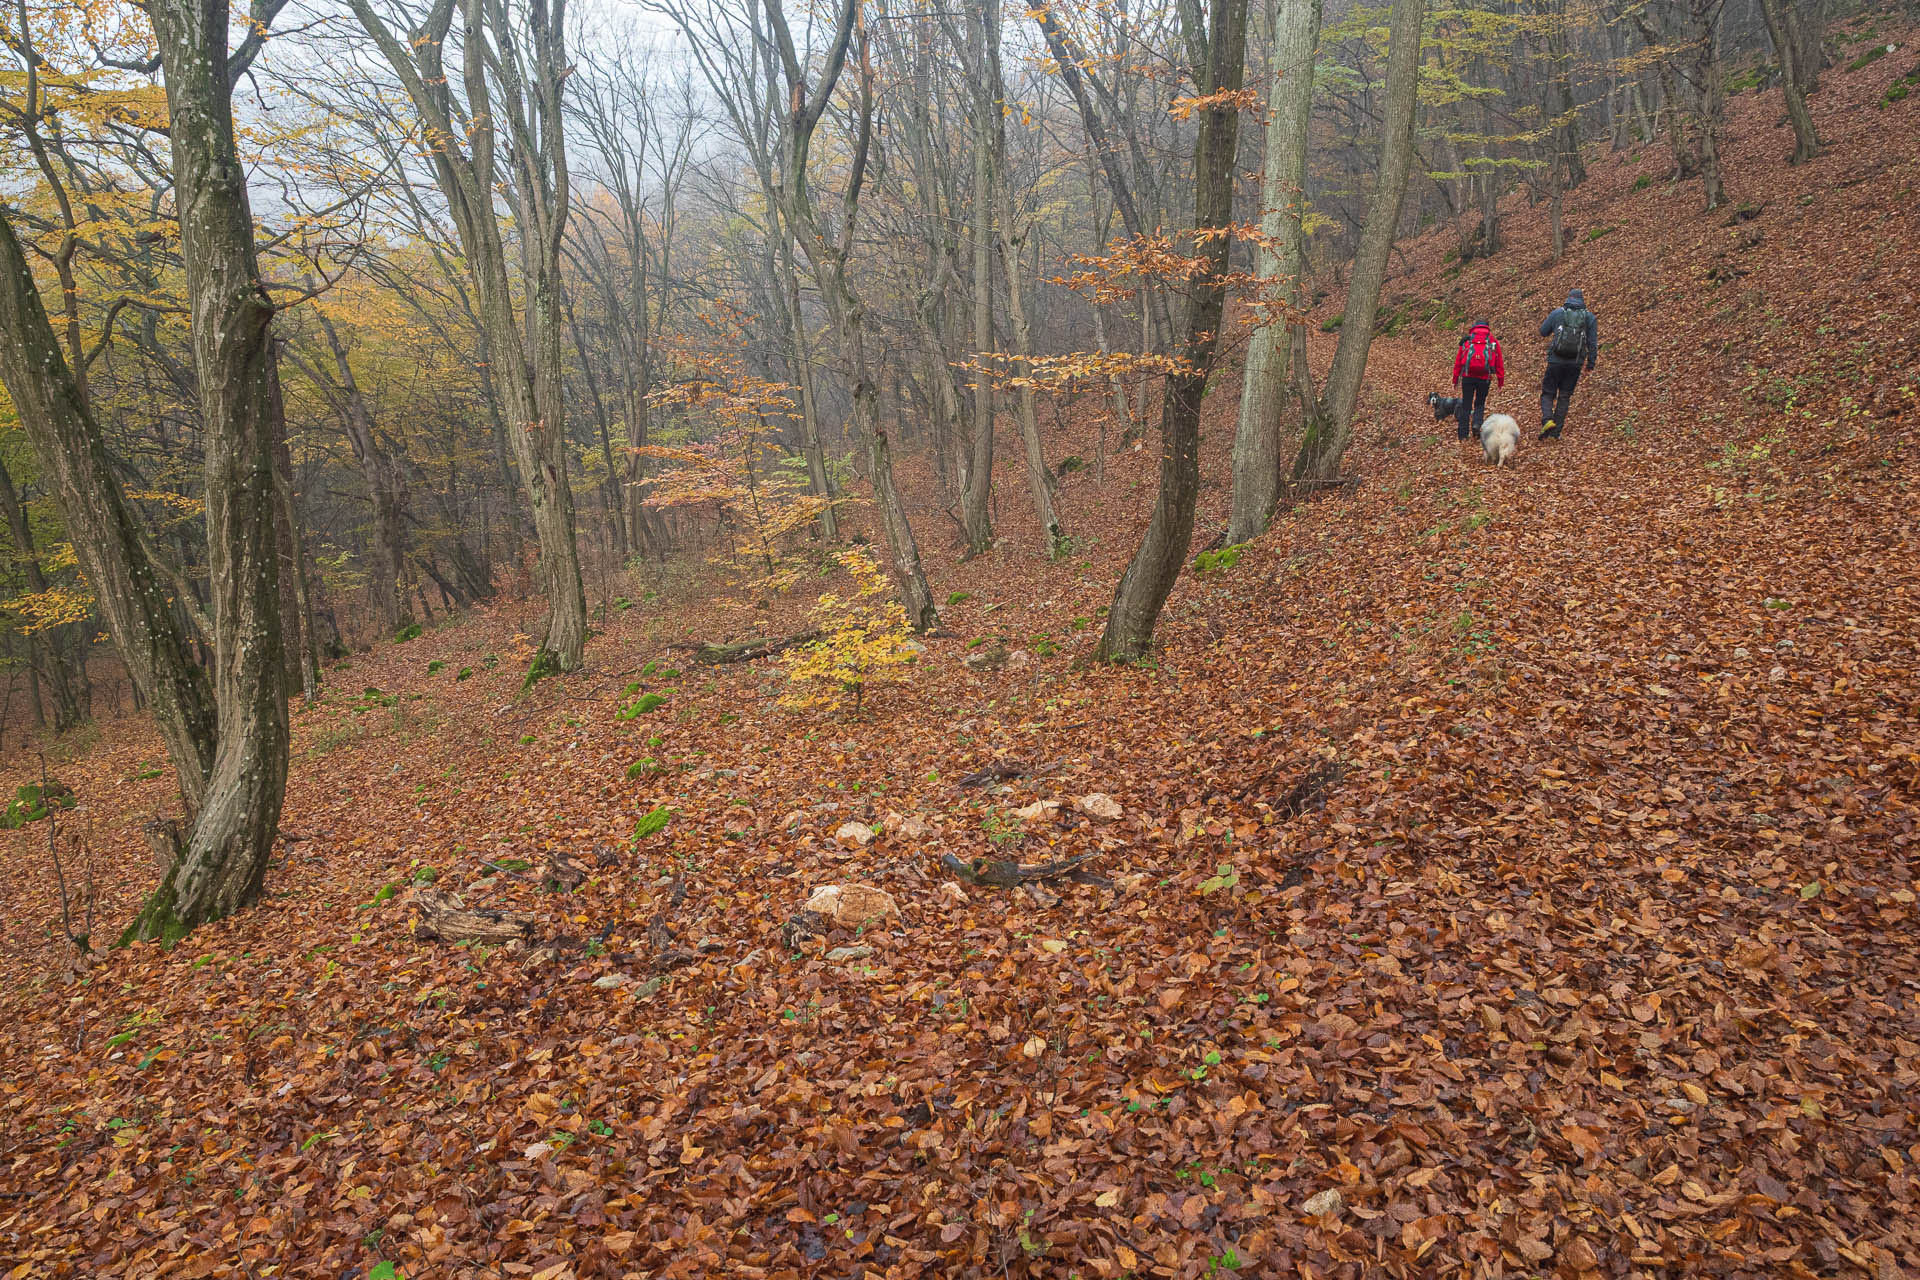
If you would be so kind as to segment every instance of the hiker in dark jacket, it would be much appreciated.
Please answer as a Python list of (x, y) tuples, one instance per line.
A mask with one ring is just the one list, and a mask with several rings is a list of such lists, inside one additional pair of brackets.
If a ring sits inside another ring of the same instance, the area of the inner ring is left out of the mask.
[(1569, 294), (1564, 305), (1552, 311), (1540, 328), (1540, 336), (1548, 338), (1547, 363), (1541, 386), (1542, 440), (1560, 438), (1570, 406), (1570, 402), (1583, 367), (1590, 372), (1595, 366), (1598, 343), (1597, 318), (1585, 305), (1582, 290), (1574, 289)]
[(1471, 432), (1476, 439), (1486, 413), (1486, 403), (1490, 386), (1496, 381), (1504, 387), (1504, 363), (1501, 345), (1492, 335), (1489, 321), (1477, 320), (1470, 328), (1457, 350), (1453, 371), (1453, 384), (1461, 390), (1457, 412), (1457, 439), (1465, 441)]

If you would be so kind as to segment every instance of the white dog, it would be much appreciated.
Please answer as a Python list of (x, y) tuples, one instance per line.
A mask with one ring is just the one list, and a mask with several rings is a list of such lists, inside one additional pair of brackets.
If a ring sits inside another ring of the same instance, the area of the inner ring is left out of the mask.
[(1481, 427), (1480, 438), (1485, 456), (1489, 463), (1502, 465), (1515, 455), (1519, 438), (1519, 426), (1514, 418), (1505, 414), (1493, 414), (1486, 417)]

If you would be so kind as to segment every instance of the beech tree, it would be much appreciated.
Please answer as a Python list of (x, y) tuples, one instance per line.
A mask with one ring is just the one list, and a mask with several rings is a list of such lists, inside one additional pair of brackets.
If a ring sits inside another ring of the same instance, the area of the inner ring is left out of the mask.
[[(231, 97), (237, 68), (228, 58), (229, 10), (224, 0), (151, 0), (149, 8), (166, 85), (173, 174), (191, 312), (193, 349), (204, 429), (208, 550), (213, 608), (216, 748), (206, 788), (184, 849), (124, 937), (165, 940), (252, 903), (260, 892), (278, 824), (288, 767), (288, 718), (283, 683), (274, 451), (282, 432), (272, 322), (274, 311), (259, 271), (246, 174), (235, 143)], [(239, 66), (248, 58), (281, 0), (257, 0)]]
[(164, 574), (157, 569), (118, 480), (100, 428), (66, 359), (9, 216), (0, 217), (0, 376), (38, 456), (51, 493), (102, 614), (139, 693), (152, 709), (190, 815), (202, 805), (215, 756), (216, 718), (211, 684), (191, 654), (191, 639)]
[[(1150, 526), (1118, 584), (1095, 655), (1102, 662), (1140, 661), (1149, 654), (1156, 620), (1187, 557), (1199, 487), (1199, 417), (1225, 311), (1236, 152), (1245, 68), (1248, 0), (1214, 0), (1206, 14), (1195, 1), (1180, 5), (1179, 13), (1195, 95), (1186, 105), (1200, 120), (1192, 161), (1193, 227), (1186, 245), (1194, 262), (1180, 291), (1179, 340), (1174, 367), (1164, 378), (1159, 483)], [(1137, 245), (1145, 247), (1138, 209), (1071, 44), (1049, 9), (1034, 12), (1108, 174), (1110, 188)], [(1164, 315), (1155, 292), (1146, 291), (1149, 306)]]
[(1259, 317), (1245, 356), (1240, 411), (1232, 455), (1233, 487), (1227, 541), (1237, 545), (1265, 532), (1281, 489), (1281, 435), (1288, 391), (1288, 360), (1293, 345), (1304, 351), (1304, 330), (1299, 315), (1304, 303), (1306, 175), (1315, 54), (1321, 18), (1321, 0), (1268, 0), (1268, 25), (1273, 34), (1269, 67), (1274, 82), (1268, 105), (1261, 207), (1261, 237), (1255, 253), (1255, 275), (1270, 310)]
[[(587, 623), (565, 437), (564, 306), (560, 264), (570, 200), (562, 98), (569, 67), (565, 48), (566, 0), (530, 0), (524, 11), (503, 0), (459, 0), (462, 101), (443, 61), (455, 14), (455, 0), (435, 0), (403, 44), (367, 0), (351, 0), (354, 13), (398, 78), (420, 119), (422, 143), (454, 222), (509, 419), (507, 434), (530, 502), (550, 611), (546, 636), (534, 660), (535, 670), (573, 671), (582, 665)], [(508, 239), (495, 206), (495, 190), (505, 188), (518, 241), (521, 288), (517, 292), (509, 269)]]
[[(869, 360), (864, 308), (848, 270), (871, 145), (874, 107), (871, 65), (860, 0), (840, 0), (817, 83), (811, 85), (779, 0), (764, 0), (767, 22), (786, 89), (787, 112), (779, 193), (783, 216), (794, 229), (839, 334), (851, 384), (852, 416), (848, 433), (866, 446), (871, 481), (894, 576), (910, 626), (921, 632), (939, 622), (912, 528), (894, 482), (891, 439), (877, 412), (878, 380)], [(857, 65), (852, 143), (836, 233), (830, 240), (815, 209), (808, 177), (809, 154), (815, 133), (851, 53)]]
[(1797, 165), (1816, 156), (1821, 146), (1806, 99), (1817, 88), (1822, 59), (1821, 46), (1828, 11), (1824, 0), (1762, 0), (1762, 8), (1780, 66), (1783, 96), (1796, 142), (1790, 160)]
[(1390, 10), (1384, 128), (1378, 181), (1370, 200), (1366, 222), (1351, 270), (1339, 341), (1323, 390), (1317, 397), (1311, 393), (1311, 375), (1302, 358), (1292, 361), (1300, 401), (1308, 410), (1291, 477), (1295, 485), (1324, 485), (1336, 481), (1351, 437), (1353, 416), (1374, 332), (1374, 323), (1398, 226), (1414, 149), (1413, 133), (1425, 0), (1395, 0)]

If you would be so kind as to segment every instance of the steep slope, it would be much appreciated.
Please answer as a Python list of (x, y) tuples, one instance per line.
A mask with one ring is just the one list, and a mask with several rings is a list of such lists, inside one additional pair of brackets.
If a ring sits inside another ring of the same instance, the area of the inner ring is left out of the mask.
[[(1908, 54), (1836, 75), (1815, 102), (1830, 155), (1790, 171), (1771, 94), (1736, 99), (1730, 181), (1761, 213), (1731, 226), (1660, 183), (1658, 153), (1601, 159), (1568, 206), (1576, 248), (1550, 267), (1540, 212), (1512, 209), (1509, 253), (1454, 272), (1439, 235), (1409, 246), (1394, 300), (1482, 309), (1516, 335), (1577, 282), (1600, 308), (1609, 341), (1567, 439), (1496, 473), (1432, 424), (1418, 398), (1442, 382), (1453, 333), (1410, 325), (1377, 346), (1352, 493), (1295, 507), (1233, 566), (1182, 581), (1154, 671), (1075, 668), (1146, 513), (1153, 451), (1117, 456), (1104, 487), (1076, 474), (1064, 492), (1085, 556), (1057, 566), (1023, 553), (1019, 503), (1002, 500), (1013, 546), (963, 566), (933, 546), (948, 622), (915, 680), (858, 720), (795, 719), (766, 668), (698, 669), (671, 643), (747, 625), (680, 580), (609, 620), (590, 675), (516, 694), (531, 611), (502, 610), (353, 661), (297, 720), (300, 752), (269, 902), (179, 948), (112, 953), (78, 986), (57, 977), (43, 826), (15, 835), (0, 951), (0, 1254), (24, 1276), (365, 1275), (383, 1258), (408, 1276), (1452, 1274), (1895, 1275), (1920, 1269), (1911, 1163), (1920, 1158), (1913, 795), (1920, 763), (1911, 339), (1915, 97), (1876, 108)], [(165, 803), (151, 741), (129, 725), (71, 769), (108, 919), (124, 918), (143, 884), (137, 814)], [(557, 956), (426, 943), (410, 931), (426, 869), (473, 904), (532, 910)], [(871, 882), (899, 896), (903, 928), (784, 946), (779, 928), (818, 883)], [(1117, 888), (940, 891), (940, 857), (1089, 855)], [(1207, 517), (1221, 519), (1233, 396), (1223, 387), (1209, 408)], [(537, 872), (553, 851), (577, 854), (592, 876), (576, 893), (544, 893)], [(996, 673), (963, 664), (993, 634), (1030, 657)], [(1527, 413), (1531, 344), (1521, 341), (1501, 405)], [(997, 788), (960, 782), (992, 761), (1030, 767)], [(671, 806), (665, 831), (630, 842), (636, 815)], [(1112, 822), (1073, 809), (1092, 790), (1123, 805)], [(666, 703), (621, 720), (630, 681)], [(834, 838), (849, 819), (882, 829), (864, 848)]]

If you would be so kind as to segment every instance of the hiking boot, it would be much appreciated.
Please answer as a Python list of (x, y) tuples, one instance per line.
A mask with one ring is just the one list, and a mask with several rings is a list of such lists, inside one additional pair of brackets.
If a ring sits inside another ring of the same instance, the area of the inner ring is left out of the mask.
[(1468, 429), (1462, 425), (1457, 428), (1457, 439), (1463, 442), (1468, 439)]
[(1551, 439), (1556, 440), (1561, 439), (1561, 428), (1559, 424), (1553, 421), (1549, 420), (1540, 434), (1539, 439), (1543, 441)]

